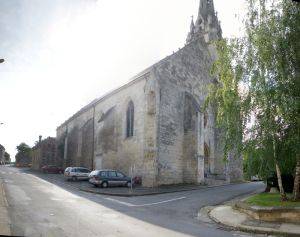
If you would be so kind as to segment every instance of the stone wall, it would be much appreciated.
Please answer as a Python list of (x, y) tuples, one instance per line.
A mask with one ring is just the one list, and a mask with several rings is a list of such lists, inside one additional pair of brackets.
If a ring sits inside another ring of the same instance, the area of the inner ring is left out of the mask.
[[(212, 58), (207, 45), (202, 38), (187, 45), (183, 48), (154, 67), (155, 75), (160, 87), (160, 94), (158, 140), (158, 184), (189, 183), (193, 183), (197, 182), (198, 171), (197, 146), (197, 126), (201, 126), (197, 122), (197, 113), (202, 117), (200, 121), (204, 119), (204, 113), (200, 109), (204, 102), (207, 92), (207, 85), (215, 79), (210, 76), (210, 69), (212, 65)], [(204, 142), (209, 145), (210, 154), (209, 161), (209, 172), (214, 172), (215, 151), (217, 145), (215, 141), (214, 132), (215, 128), (214, 123), (214, 117), (211, 111), (208, 111), (207, 123), (206, 126), (201, 128), (201, 131), (204, 141), (200, 146), (204, 146)]]
[[(139, 81), (115, 93), (107, 99), (101, 101), (96, 105), (95, 110), (95, 169), (107, 168), (116, 169), (121, 171), (128, 175), (134, 175), (143, 176), (143, 153), (144, 131), (145, 98), (144, 90), (148, 74), (145, 74)], [(133, 137), (126, 137), (126, 119), (127, 109), (130, 102), (132, 102), (134, 107)]]
[(143, 171), (143, 185), (152, 187), (157, 185), (158, 177), (158, 166), (157, 157), (158, 153), (157, 146), (157, 135), (158, 111), (160, 101), (159, 98), (159, 89), (157, 81), (154, 77), (152, 69), (145, 86), (145, 101), (144, 126), (143, 130), (144, 134), (144, 138)]
[[(146, 71), (131, 82), (107, 95), (81, 110), (57, 129), (57, 138), (59, 146), (64, 146), (65, 166), (84, 166), (91, 169), (114, 169), (119, 170), (128, 175), (141, 176), (145, 186), (151, 186), (155, 183), (156, 163), (156, 111), (157, 103), (156, 99), (157, 89), (150, 71)], [(126, 127), (126, 122), (127, 110), (129, 103), (133, 103), (134, 109), (133, 136), (127, 138)]]
[(56, 152), (57, 150), (56, 143), (56, 139), (51, 137), (49, 137), (41, 141), (32, 148), (32, 164), (31, 168), (35, 170), (40, 170), (42, 166), (47, 165), (55, 165), (59, 167), (63, 166), (62, 165), (62, 160), (58, 157)]
[(84, 166), (88, 168), (92, 169), (93, 151), (92, 147), (93, 143), (93, 108), (86, 108), (81, 111), (66, 122), (57, 129), (58, 154), (63, 161), (64, 167), (75, 166)]
[(4, 164), (5, 162), (5, 155), (4, 157), (5, 153), (5, 149), (0, 143), (0, 164)]

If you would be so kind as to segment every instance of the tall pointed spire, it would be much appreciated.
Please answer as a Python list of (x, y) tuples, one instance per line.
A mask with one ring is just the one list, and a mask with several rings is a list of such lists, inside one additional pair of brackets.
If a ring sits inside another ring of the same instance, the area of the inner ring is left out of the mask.
[(193, 37), (190, 37), (190, 32), (187, 39), (187, 43), (189, 43), (199, 38), (204, 37), (205, 41), (207, 42), (218, 39), (222, 37), (222, 33), (219, 21), (218, 20), (217, 14), (215, 13), (214, 4), (213, 0), (200, 0), (200, 4), (198, 13), (198, 17), (194, 26), (194, 32)]
[(191, 20), (190, 31), (193, 32), (194, 32), (195, 26), (193, 18), (193, 16), (191, 16)]
[(192, 18), (190, 26), (190, 31), (187, 38), (187, 42), (191, 41), (193, 39), (195, 32), (195, 26), (193, 18), (193, 16), (190, 18)]
[(214, 4), (213, 0), (200, 0), (200, 4), (198, 14), (198, 19), (196, 20), (199, 20), (199, 17), (202, 17), (203, 20), (208, 20), (209, 15), (210, 16), (214, 16), (215, 15)]

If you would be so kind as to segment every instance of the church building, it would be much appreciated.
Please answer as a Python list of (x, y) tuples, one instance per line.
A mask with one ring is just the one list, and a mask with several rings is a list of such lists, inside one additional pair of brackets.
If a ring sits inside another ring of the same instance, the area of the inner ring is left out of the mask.
[(207, 94), (208, 85), (218, 81), (210, 73), (212, 65), (217, 56), (213, 42), (222, 38), (221, 27), (214, 9), (213, 0), (200, 0), (199, 14), (197, 20), (192, 22), (185, 46), (177, 52), (148, 68), (133, 78), (130, 82), (94, 101), (87, 105), (57, 128), (58, 152), (64, 161), (64, 166), (82, 166), (92, 169), (115, 169), (123, 172), (128, 175), (142, 177), (142, 185), (149, 187), (170, 184), (192, 183), (197, 184), (217, 184), (237, 181), (242, 179), (242, 159), (231, 159), (227, 162), (224, 161), (220, 137), (220, 130), (216, 128), (214, 108), (210, 108), (205, 111), (202, 110)]

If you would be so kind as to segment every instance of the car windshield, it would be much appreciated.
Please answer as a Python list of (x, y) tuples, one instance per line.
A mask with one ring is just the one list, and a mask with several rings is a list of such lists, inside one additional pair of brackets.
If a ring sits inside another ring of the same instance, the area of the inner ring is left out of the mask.
[(100, 176), (105, 177), (107, 176), (107, 172), (106, 171), (102, 171), (101, 173), (100, 171)]

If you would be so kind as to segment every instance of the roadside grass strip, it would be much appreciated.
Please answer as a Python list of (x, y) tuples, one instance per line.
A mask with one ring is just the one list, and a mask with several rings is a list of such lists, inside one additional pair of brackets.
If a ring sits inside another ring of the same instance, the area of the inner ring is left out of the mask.
[[(300, 207), (300, 202), (288, 201), (281, 201), (280, 196), (280, 194), (266, 193), (260, 193), (248, 198), (248, 199), (245, 200), (246, 203), (254, 206), (273, 207)], [(289, 194), (288, 197), (291, 197), (291, 194)]]

